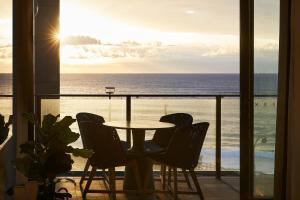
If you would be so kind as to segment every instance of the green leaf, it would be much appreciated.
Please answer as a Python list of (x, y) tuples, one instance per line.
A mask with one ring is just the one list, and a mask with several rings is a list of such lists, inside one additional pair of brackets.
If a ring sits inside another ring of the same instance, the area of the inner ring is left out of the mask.
[(40, 143), (31, 141), (28, 142), (20, 145), (20, 150), (21, 148), (20, 153), (23, 154), (27, 154), (31, 156), (32, 158), (36, 158), (37, 155), (36, 154), (44, 151), (44, 150)]
[(25, 118), (31, 123), (35, 125), (39, 124), (38, 123), (38, 121), (36, 117), (33, 113), (24, 113), (21, 115)]
[(66, 144), (65, 144), (59, 140), (55, 139), (57, 140), (51, 140), (48, 144), (48, 149), (47, 153), (48, 151), (51, 155), (54, 152), (65, 152), (66, 148)]
[(55, 116), (51, 114), (47, 114), (49, 115), (45, 115), (43, 119), (42, 125), (42, 129), (46, 130), (51, 128), (56, 122), (59, 116), (60, 115), (56, 116)]
[(5, 120), (4, 116), (0, 114), (0, 127), (4, 127), (5, 125)]
[(73, 143), (80, 137), (80, 134), (73, 132), (70, 130), (64, 130), (60, 131), (57, 137), (57, 141), (58, 140), (65, 144), (66, 145)]
[(35, 146), (33, 142), (28, 142), (20, 145), (20, 150), (21, 148), (20, 153), (22, 153), (29, 154), (34, 153), (34, 148)]
[(76, 157), (78, 157), (89, 158), (95, 153), (91, 150), (85, 149), (73, 148), (72, 146), (68, 146), (67, 152), (70, 153), (71, 153)]
[(70, 116), (67, 116), (65, 117), (61, 120), (55, 123), (54, 128), (53, 126), (54, 130), (59, 130), (68, 129), (70, 125), (72, 125), (75, 121), (76, 123), (76, 119), (74, 119)]

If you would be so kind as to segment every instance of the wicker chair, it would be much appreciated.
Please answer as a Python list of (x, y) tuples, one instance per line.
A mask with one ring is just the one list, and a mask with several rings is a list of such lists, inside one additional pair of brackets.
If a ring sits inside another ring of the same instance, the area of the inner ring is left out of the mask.
[[(178, 199), (178, 194), (183, 193), (188, 194), (182, 191), (178, 191), (177, 186), (177, 168), (179, 168), (183, 171), (189, 171), (195, 185), (197, 192), (192, 191), (188, 193), (193, 194), (198, 194), (202, 200), (204, 200), (204, 198), (194, 170), (197, 166), (200, 154), (205, 138), (209, 125), (210, 124), (206, 122), (195, 124), (189, 127), (178, 128), (175, 133), (168, 147), (166, 152), (159, 154), (154, 154), (150, 156), (154, 161), (160, 163), (169, 167), (173, 171), (174, 181), (173, 191), (174, 199)], [(171, 173), (169, 173), (168, 180), (168, 185), (171, 189)]]
[[(92, 122), (96, 124), (102, 125), (105, 121), (103, 117), (99, 115), (94, 114), (85, 112), (81, 112), (76, 115), (77, 123), (78, 121), (78, 126), (80, 131), (82, 142), (84, 148), (88, 149), (83, 132), (84, 131), (80, 124), (82, 123), (80, 122)], [(81, 178), (80, 183), (82, 183), (85, 178), (86, 180), (87, 173), (90, 166), (90, 162), (88, 159), (87, 161), (84, 168), (83, 174)], [(128, 143), (125, 141), (121, 141), (121, 143), (124, 149), (128, 149), (129, 147)], [(98, 134), (98, 132), (94, 131), (95, 134)]]
[[(78, 126), (81, 133), (81, 129), (82, 129), (80, 125), (81, 122), (93, 122), (99, 124), (103, 124), (105, 121), (103, 117), (95, 114), (83, 112), (76, 114), (76, 120), (77, 118)], [(87, 148), (86, 143), (84, 140), (84, 137), (81, 137), (83, 146), (85, 148)]]
[[(140, 191), (135, 191), (141, 194), (141, 180), (139, 180), (139, 172), (136, 161), (134, 159), (130, 159), (127, 155), (126, 152), (122, 146), (119, 138), (117, 133), (115, 129), (99, 124), (93, 122), (89, 122), (80, 122), (81, 132), (84, 141), (86, 146), (94, 151), (94, 155), (89, 159), (89, 164), (93, 167), (89, 175), (88, 179), (82, 179), (80, 182), (80, 187), (82, 194), (84, 200), (86, 197), (87, 193), (109, 193), (111, 198), (115, 200), (116, 196), (115, 167), (130, 165), (132, 166), (134, 173), (135, 180)], [(97, 169), (103, 169), (103, 179), (108, 188), (107, 190), (91, 190), (90, 186), (96, 174)], [(108, 169), (109, 177), (106, 176), (105, 169)], [(85, 180), (87, 180), (85, 187), (82, 186)]]
[[(166, 151), (167, 146), (169, 145), (170, 141), (174, 134), (174, 131), (178, 128), (187, 126), (191, 126), (193, 121), (193, 117), (190, 115), (186, 113), (175, 113), (167, 115), (161, 117), (160, 121), (163, 122), (167, 122), (175, 124), (176, 127), (173, 129), (167, 129), (157, 130), (154, 135), (152, 139), (153, 140), (149, 140), (145, 141), (145, 147), (147, 154), (156, 155), (154, 154), (159, 154)], [(165, 189), (166, 183), (166, 167), (165, 165), (161, 165), (161, 180), (163, 187), (163, 189)], [(188, 185), (191, 189), (191, 184), (185, 171), (183, 171), (183, 173), (186, 179)]]
[[(96, 123), (103, 124), (105, 121), (103, 117), (95, 114), (85, 112), (81, 112), (76, 115), (77, 122), (78, 122), (79, 129), (80, 131), (80, 127), (79, 123), (84, 121), (88, 121)], [(121, 143), (124, 149), (128, 149), (129, 148), (129, 144), (125, 141), (121, 141)], [(82, 139), (83, 146), (85, 149), (85, 144), (83, 140)]]

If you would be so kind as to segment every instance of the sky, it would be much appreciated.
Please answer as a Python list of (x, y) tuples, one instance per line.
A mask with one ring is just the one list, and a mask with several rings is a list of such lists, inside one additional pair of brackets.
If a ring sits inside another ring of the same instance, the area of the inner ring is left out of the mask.
[[(61, 54), (61, 73), (67, 73), (239, 73), (239, 0), (110, 0), (61, 0), (60, 28)], [(257, 72), (276, 72), (277, 66), (279, 0), (255, 0), (255, 63)], [(0, 72), (11, 72), (11, 6), (8, 0), (0, 0)]]

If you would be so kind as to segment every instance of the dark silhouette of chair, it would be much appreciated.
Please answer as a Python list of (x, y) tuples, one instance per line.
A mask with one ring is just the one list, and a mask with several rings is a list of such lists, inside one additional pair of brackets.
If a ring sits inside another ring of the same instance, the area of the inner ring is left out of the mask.
[[(94, 114), (85, 112), (81, 112), (76, 115), (77, 122), (80, 123), (78, 122), (88, 121), (96, 123), (103, 124), (105, 121), (103, 117), (99, 115)], [(125, 141), (121, 141), (122, 146), (126, 149), (130, 148), (129, 147), (129, 144)], [(85, 145), (83, 140), (82, 139), (83, 145), (84, 149), (85, 147), (84, 145)], [(80, 131), (80, 127), (78, 123), (79, 129)]]
[[(101, 125), (105, 122), (104, 118), (102, 116), (90, 113), (85, 112), (81, 112), (76, 115), (76, 117), (81, 136), (83, 147), (84, 148), (88, 149), (88, 147), (86, 143), (82, 128), (80, 124), (82, 122), (90, 122)], [(90, 166), (90, 162), (88, 159), (87, 161), (84, 168), (83, 174), (80, 181), (81, 183), (86, 178), (87, 172)], [(127, 142), (123, 141), (121, 141), (121, 143), (124, 149), (130, 148)], [(95, 131), (95, 132), (93, 133), (98, 134), (100, 133)]]
[[(139, 178), (139, 172), (136, 161), (128, 157), (121, 143), (118, 135), (115, 129), (107, 127), (99, 123), (84, 121), (79, 123), (81, 129), (81, 133), (86, 146), (88, 149), (92, 149), (94, 152), (93, 156), (89, 159), (89, 163), (92, 167), (92, 169), (87, 180), (85, 187), (82, 186), (85, 179), (80, 180), (80, 187), (82, 194), (84, 200), (86, 197), (87, 193), (109, 193), (111, 198), (114, 200), (116, 199), (116, 181), (115, 167), (130, 165), (132, 166), (134, 173), (135, 180), (139, 189), (137, 192), (141, 193), (141, 182)], [(91, 190), (90, 187), (96, 173), (97, 169), (103, 169), (103, 179), (108, 188), (107, 190)], [(109, 178), (108, 178), (104, 169), (108, 169)]]
[[(208, 121), (202, 123), (198, 123), (191, 126), (187, 127), (178, 128), (175, 132), (166, 151), (160, 154), (154, 154), (150, 156), (154, 161), (160, 163), (169, 167), (173, 173), (174, 179), (174, 183), (173, 190), (174, 198), (177, 199), (178, 194), (183, 193), (187, 194), (188, 192), (178, 191), (177, 186), (177, 167), (184, 171), (188, 170), (189, 171), (196, 188), (197, 192), (192, 191), (188, 193), (194, 194), (195, 193), (199, 195), (202, 200), (204, 200), (204, 198), (194, 170), (197, 166), (200, 154), (205, 138), (209, 125)], [(168, 185), (171, 189), (170, 183), (171, 181), (171, 173), (169, 173), (168, 180)]]
[(87, 121), (91, 121), (97, 123), (103, 124), (105, 121), (103, 117), (99, 115), (94, 114), (85, 112), (80, 112), (82, 113), (78, 113), (76, 116), (76, 118), (78, 122)]
[[(166, 115), (161, 117), (160, 120), (162, 122), (166, 122), (175, 124), (175, 128), (171, 129), (167, 129), (157, 130), (154, 135), (152, 140), (149, 140), (145, 141), (145, 148), (147, 153), (150, 154), (159, 154), (165, 151), (170, 142), (170, 141), (174, 134), (174, 131), (178, 128), (187, 126), (191, 126), (193, 121), (193, 117), (189, 114), (185, 113), (174, 113), (172, 114)], [(161, 165), (161, 180), (163, 187), (163, 189), (165, 189), (166, 173), (166, 167), (165, 165)], [(183, 173), (186, 179), (188, 185), (191, 189), (191, 185), (186, 172), (184, 170)]]

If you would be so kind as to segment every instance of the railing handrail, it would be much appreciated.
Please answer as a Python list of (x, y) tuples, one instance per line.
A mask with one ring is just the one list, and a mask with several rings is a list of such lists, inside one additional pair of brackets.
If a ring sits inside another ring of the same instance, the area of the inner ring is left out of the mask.
[(0, 94), (0, 97), (13, 97), (13, 95), (11, 94), (7, 95), (9, 94)]
[[(110, 94), (35, 94), (35, 97), (45, 98), (50, 97), (110, 97), (108, 96), (115, 97), (125, 97), (129, 96), (134, 97), (238, 97), (241, 95), (237, 94), (114, 94), (108, 95)], [(277, 95), (273, 95), (272, 94), (268, 95), (255, 95), (255, 97), (277, 97)], [(0, 97), (13, 97), (13, 94), (0, 94)]]
[[(44, 98), (51, 97), (129, 97), (127, 96), (134, 97), (238, 97), (241, 95), (239, 94), (110, 94), (112, 95), (106, 94), (35, 94), (36, 97)], [(277, 97), (277, 95), (273, 95), (272, 94), (268, 95), (255, 95), (255, 97)]]

